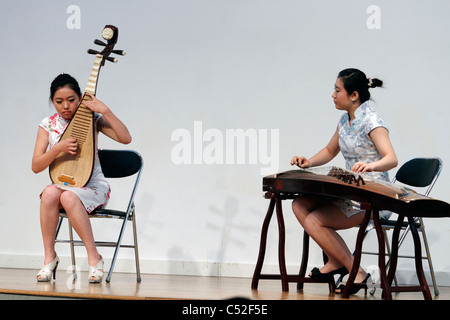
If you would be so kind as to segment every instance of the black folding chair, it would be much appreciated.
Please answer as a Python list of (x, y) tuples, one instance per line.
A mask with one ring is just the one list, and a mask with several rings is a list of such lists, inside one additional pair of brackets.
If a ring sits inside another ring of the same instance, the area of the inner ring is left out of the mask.
[[(97, 209), (90, 214), (88, 218), (113, 218), (123, 220), (119, 235), (117, 241), (113, 242), (109, 241), (97, 241), (95, 242), (98, 247), (115, 247), (115, 250), (107, 277), (105, 282), (110, 282), (111, 277), (120, 247), (130, 248), (134, 248), (137, 278), (138, 283), (141, 281), (138, 250), (136, 224), (134, 199), (142, 170), (143, 166), (143, 160), (138, 152), (130, 150), (98, 150), (99, 158), (104, 176), (107, 178), (123, 178), (135, 175), (135, 180), (126, 211), (107, 209)], [(61, 210), (57, 229), (55, 242), (60, 243), (70, 243), (72, 263), (75, 267), (75, 257), (74, 246), (83, 246), (82, 241), (73, 239), (72, 225), (68, 221), (69, 229), (69, 240), (63, 240), (57, 239), (62, 222), (67, 216), (63, 209)], [(127, 221), (132, 221), (134, 242), (133, 244), (122, 244), (122, 240), (124, 233)]]

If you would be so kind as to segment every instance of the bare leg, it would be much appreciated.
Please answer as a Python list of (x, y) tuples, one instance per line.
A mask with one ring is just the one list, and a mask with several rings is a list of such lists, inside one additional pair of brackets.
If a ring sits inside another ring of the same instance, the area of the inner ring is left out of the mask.
[[(351, 228), (361, 223), (363, 218), (364, 213), (356, 214), (349, 218), (338, 208), (332, 204), (318, 204), (317, 201), (313, 202), (304, 198), (300, 198), (293, 201), (293, 209), (297, 218), (305, 230), (323, 250), (330, 260), (327, 263), (321, 270), (323, 274), (337, 269), (343, 265), (350, 271), (353, 264), (353, 256), (345, 243), (336, 230)], [(354, 282), (362, 282), (367, 275), (361, 267)]]
[(305, 219), (314, 209), (319, 207), (323, 205), (324, 201), (320, 199), (312, 197), (305, 197), (302, 196), (295, 198), (293, 202), (292, 203), (292, 208), (295, 215), (299, 221), (302, 226)]
[[(303, 196), (295, 199), (292, 204), (293, 211), (296, 217), (302, 226), (304, 225), (304, 222), (309, 214), (317, 208), (323, 206), (325, 202), (320, 199), (312, 197), (303, 197)], [(333, 255), (325, 249), (323, 247), (322, 249), (327, 256), (328, 260), (327, 264), (319, 270), (323, 273), (327, 273), (338, 269), (343, 266), (343, 264), (335, 260)]]
[(41, 196), (40, 211), (40, 222), (45, 254), (44, 265), (46, 265), (53, 261), (56, 255), (55, 250), (55, 242), (56, 230), (59, 218), (60, 200), (59, 201), (62, 191), (56, 187), (48, 186), (43, 192)]
[(101, 257), (97, 250), (94, 240), (93, 234), (90, 221), (86, 211), (82, 203), (76, 194), (72, 192), (68, 191), (64, 191), (61, 195), (60, 199), (61, 203), (67, 214), (70, 222), (80, 238), (83, 242), (86, 248), (88, 256), (89, 265), (95, 266)]

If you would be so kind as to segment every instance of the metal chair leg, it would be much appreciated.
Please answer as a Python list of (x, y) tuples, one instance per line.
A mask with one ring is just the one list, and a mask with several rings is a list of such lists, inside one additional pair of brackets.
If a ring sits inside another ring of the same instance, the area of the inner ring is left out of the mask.
[(74, 267), (74, 269), (76, 265), (75, 258), (74, 242), (73, 235), (73, 229), (71, 224), (69, 220), (68, 219), (69, 234), (70, 242), (70, 246), (71, 254), (72, 264)]
[(77, 279), (76, 267), (75, 256), (74, 244), (73, 233), (73, 229), (69, 219), (67, 219), (68, 221), (69, 234), (70, 244), (71, 256), (72, 264), (73, 278), (74, 280)]
[(141, 282), (140, 268), (139, 259), (138, 246), (137, 235), (136, 220), (134, 208), (133, 207), (132, 218), (133, 231), (134, 243), (135, 258), (136, 268), (137, 278), (137, 282)]
[(57, 239), (60, 229), (61, 225), (62, 225), (63, 217), (59, 217), (59, 219), (56, 230), (55, 239)]

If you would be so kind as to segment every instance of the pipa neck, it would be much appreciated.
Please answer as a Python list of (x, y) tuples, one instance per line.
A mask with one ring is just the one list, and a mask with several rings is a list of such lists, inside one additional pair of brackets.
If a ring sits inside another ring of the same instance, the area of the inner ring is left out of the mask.
[(85, 91), (86, 92), (95, 95), (99, 72), (101, 67), (102, 59), (103, 61), (103, 56), (99, 54), (97, 54), (92, 69)]

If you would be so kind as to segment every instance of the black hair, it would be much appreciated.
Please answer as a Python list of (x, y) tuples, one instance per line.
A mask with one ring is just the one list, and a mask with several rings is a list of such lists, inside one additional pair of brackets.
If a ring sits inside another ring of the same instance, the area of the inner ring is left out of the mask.
[(351, 94), (356, 91), (359, 95), (360, 102), (363, 103), (370, 99), (370, 95), (369, 88), (382, 87), (383, 81), (376, 78), (367, 78), (365, 74), (361, 71), (357, 69), (351, 68), (342, 70), (337, 76), (342, 80), (344, 87), (348, 94)]
[(50, 88), (50, 100), (53, 100), (53, 98), (57, 90), (63, 87), (68, 86), (73, 90), (75, 91), (77, 95), (81, 98), (82, 94), (78, 83), (77, 80), (68, 74), (63, 73), (59, 75), (52, 81)]

